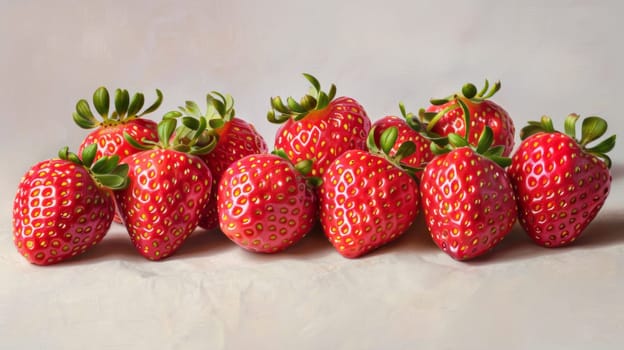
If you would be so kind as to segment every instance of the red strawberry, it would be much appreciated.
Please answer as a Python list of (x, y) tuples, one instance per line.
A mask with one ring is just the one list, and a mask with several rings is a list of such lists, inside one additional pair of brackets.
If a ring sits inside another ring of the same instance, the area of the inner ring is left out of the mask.
[(231, 165), (224, 173), (219, 184), (218, 199), (218, 207), (220, 226), (226, 236), (241, 247), (254, 252), (273, 253), (286, 249), (296, 243), (312, 229), (316, 218), (317, 206), (315, 194), (303, 173), (308, 173), (311, 167), (311, 161), (303, 161), (295, 166), (288, 160), (275, 154), (258, 154), (244, 157)]
[(399, 237), (410, 227), (418, 213), (419, 205), (419, 194), (417, 182), (400, 164), (402, 158), (415, 151), (416, 146), (410, 141), (403, 143), (396, 152), (394, 157), (388, 156), (399, 134), (398, 128), (392, 127), (381, 133), (380, 142), (383, 152), (379, 150), (375, 144), (374, 137), (375, 130), (371, 131), (369, 141), (369, 152), (361, 150), (348, 150), (332, 162), (323, 176), (319, 195), (321, 223), (326, 236), (339, 253), (348, 258), (357, 258)]
[(144, 151), (133, 154), (122, 161), (129, 166), (128, 178), (129, 184), (127, 188), (115, 194), (124, 221), (133, 243), (141, 255), (150, 260), (159, 260), (167, 257), (176, 251), (197, 226), (200, 214), (204, 208), (210, 195), (212, 177), (209, 169), (200, 158), (194, 155), (208, 151), (207, 147), (197, 147), (193, 144), (194, 138), (187, 144), (169, 143), (176, 125), (176, 119), (163, 119), (159, 125), (159, 143), (139, 144), (126, 134), (126, 139), (136, 147), (142, 147)]
[(449, 145), (443, 148), (436, 148), (436, 152), (441, 153), (425, 167), (420, 187), (426, 224), (434, 241), (442, 250), (455, 259), (462, 260), (474, 258), (487, 252), (498, 243), (509, 233), (515, 222), (517, 214), (517, 209), (511, 184), (503, 167), (509, 164), (509, 158), (502, 157), (502, 147), (489, 148), (493, 138), (493, 131), (486, 125), (476, 148), (469, 145), (467, 140), (453, 133), (448, 136)]
[[(140, 151), (125, 140), (124, 135), (126, 133), (136, 140), (157, 141), (157, 123), (151, 120), (140, 118), (143, 116), (156, 110), (160, 105), (163, 97), (161, 91), (157, 89), (157, 100), (141, 114), (137, 114), (144, 105), (144, 95), (140, 93), (135, 93), (131, 101), (128, 91), (119, 89), (115, 90), (115, 109), (109, 117), (110, 102), (109, 91), (104, 87), (100, 87), (93, 94), (93, 105), (102, 118), (101, 122), (94, 117), (87, 101), (82, 99), (77, 103), (73, 118), (77, 125), (85, 129), (95, 129), (83, 141), (79, 148), (80, 153), (88, 145), (97, 144), (96, 160), (103, 156), (117, 155), (122, 159), (133, 153)], [(121, 224), (121, 219), (116, 209), (114, 221)]]
[(201, 115), (198, 105), (191, 101), (186, 101), (186, 107), (180, 107), (182, 113), (178, 116), (184, 116), (183, 120), (188, 125), (189, 130), (198, 129), (202, 117), (207, 127), (206, 133), (213, 133), (219, 138), (214, 150), (200, 156), (210, 168), (213, 177), (213, 181), (210, 199), (200, 218), (199, 226), (207, 230), (217, 228), (219, 224), (217, 209), (217, 192), (220, 179), (224, 171), (234, 162), (247, 155), (268, 153), (267, 145), (263, 138), (256, 130), (253, 125), (235, 116), (234, 101), (230, 95), (223, 95), (217, 92), (207, 95), (208, 109), (206, 115)]
[(446, 136), (451, 133), (465, 136), (465, 129), (464, 112), (458, 103), (459, 99), (468, 107), (471, 133), (466, 137), (471, 145), (476, 146), (480, 136), (486, 125), (492, 129), (494, 136), (493, 146), (504, 146), (502, 156), (508, 156), (513, 149), (515, 129), (512, 120), (504, 109), (489, 99), (502, 87), (499, 81), (488, 92), (489, 84), (486, 79), (484, 88), (478, 94), (475, 86), (470, 83), (464, 85), (461, 92), (443, 99), (431, 99), (432, 105), (420, 113), (423, 122), (427, 122), (427, 130), (442, 136)]
[(386, 116), (374, 122), (371, 128), (375, 129), (375, 141), (378, 145), (381, 134), (383, 131), (391, 127), (396, 127), (398, 130), (398, 137), (396, 143), (388, 155), (394, 156), (399, 148), (399, 146), (405, 142), (410, 141), (416, 145), (416, 149), (414, 153), (402, 159), (402, 163), (412, 167), (418, 167), (430, 161), (434, 156), (430, 148), (431, 141), (409, 125), (407, 120), (411, 120), (413, 116), (411, 113), (406, 113), (404, 105), (401, 102), (399, 105), (403, 118), (395, 116)]
[(287, 107), (278, 96), (271, 99), (272, 109), (268, 114), (268, 121), (275, 123), (284, 123), (277, 131), (274, 148), (284, 150), (290, 160), (295, 163), (309, 159), (314, 161), (310, 176), (321, 176), (332, 161), (346, 151), (352, 149), (366, 149), (366, 138), (371, 126), (371, 122), (362, 106), (352, 98), (344, 97), (334, 98), (337, 88), (332, 84), (329, 94), (321, 91), (320, 83), (312, 76), (308, 74), (303, 75), (312, 85), (311, 94), (305, 95), (298, 104), (291, 96), (287, 100)]
[(117, 89), (115, 93), (115, 109), (109, 117), (110, 102), (109, 93), (105, 87), (100, 87), (93, 94), (93, 105), (102, 118), (99, 122), (94, 116), (87, 101), (82, 98), (77, 104), (73, 117), (78, 126), (87, 129), (96, 129), (89, 134), (82, 143), (79, 150), (81, 152), (85, 146), (94, 143), (98, 145), (96, 160), (105, 155), (117, 155), (122, 159), (129, 155), (139, 151), (124, 139), (124, 132), (136, 140), (157, 141), (157, 123), (151, 120), (140, 118), (143, 116), (156, 110), (160, 105), (163, 97), (161, 91), (156, 89), (157, 99), (153, 104), (140, 114), (139, 113), (144, 103), (144, 97), (142, 93), (135, 93), (131, 100), (127, 90)]
[(589, 117), (583, 120), (581, 140), (576, 140), (575, 124), (579, 116), (572, 114), (565, 120), (565, 134), (555, 131), (550, 118), (544, 116), (540, 122), (531, 122), (522, 130), (521, 137), (523, 141), (513, 157), (511, 166), (508, 171), (516, 192), (519, 209), (519, 221), (526, 232), (537, 244), (548, 247), (557, 247), (566, 245), (575, 241), (600, 210), (608, 195), (612, 178), (609, 171), (611, 162), (606, 153), (614, 148), (616, 136), (611, 136), (592, 148), (587, 148), (588, 144), (601, 137), (606, 132), (607, 124), (601, 117)]
[(81, 161), (75, 154), (69, 152), (66, 147), (59, 152), (59, 158), (43, 161), (32, 167), (25, 175), (20, 182), (14, 202), (13, 221), (14, 242), (20, 254), (33, 264), (46, 265), (57, 263), (84, 252), (102, 240), (112, 223), (114, 212), (113, 196), (109, 189), (123, 188), (127, 183), (126, 175), (128, 168), (124, 165), (117, 165), (119, 156), (103, 157), (92, 165), (96, 151), (96, 144), (84, 148)]

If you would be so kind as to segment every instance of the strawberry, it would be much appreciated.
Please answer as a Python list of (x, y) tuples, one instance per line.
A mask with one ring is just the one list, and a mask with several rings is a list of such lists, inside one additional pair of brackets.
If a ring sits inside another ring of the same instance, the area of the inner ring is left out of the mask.
[(460, 135), (465, 135), (465, 123), (464, 112), (458, 103), (459, 99), (467, 106), (471, 124), (469, 127), (471, 131), (466, 140), (472, 145), (476, 146), (485, 126), (489, 126), (493, 132), (494, 137), (493, 146), (504, 146), (502, 155), (507, 156), (511, 153), (514, 143), (515, 128), (512, 120), (504, 109), (489, 99), (500, 89), (502, 83), (498, 82), (488, 91), (489, 83), (486, 79), (485, 85), (481, 91), (477, 92), (476, 86), (470, 83), (464, 85), (461, 92), (442, 99), (431, 99), (432, 105), (425, 110), (421, 110), (419, 114), (423, 122), (427, 123), (427, 131), (443, 136), (453, 133)]
[(565, 121), (565, 134), (555, 130), (550, 118), (544, 116), (540, 122), (529, 122), (528, 126), (522, 129), (521, 136), (523, 140), (514, 155), (508, 172), (517, 195), (520, 223), (526, 232), (537, 244), (547, 247), (560, 247), (574, 242), (595, 217), (603, 205), (609, 193), (612, 178), (609, 171), (611, 161), (606, 153), (614, 148), (616, 136), (611, 136), (593, 147), (588, 148), (588, 144), (601, 137), (606, 132), (607, 124), (601, 117), (589, 117), (583, 120), (581, 140), (576, 139), (576, 122), (579, 116), (572, 113)]
[(143, 151), (128, 156), (122, 162), (129, 166), (127, 188), (116, 193), (116, 198), (125, 224), (132, 241), (139, 253), (149, 260), (158, 260), (166, 258), (175, 252), (198, 225), (199, 217), (205, 206), (210, 195), (212, 179), (210, 171), (203, 161), (195, 155), (207, 152), (217, 142), (214, 141), (205, 146), (197, 146), (196, 142), (201, 130), (187, 139), (185, 144), (180, 143), (175, 138), (173, 143), (169, 141), (176, 126), (176, 119), (166, 117), (159, 123), (158, 132), (160, 141), (139, 143), (127, 134), (124, 135), (127, 141)]
[(86, 147), (82, 153), (82, 160), (75, 154), (64, 148), (59, 152), (59, 158), (43, 161), (33, 166), (20, 181), (14, 203), (12, 220), (15, 244), (20, 254), (33, 264), (46, 265), (57, 263), (84, 252), (101, 241), (112, 223), (114, 212), (113, 196), (110, 190), (123, 188), (127, 183), (127, 165), (118, 165), (119, 156), (104, 156), (94, 163), (97, 145), (93, 144)]
[(326, 236), (338, 252), (345, 257), (354, 258), (364, 255), (401, 236), (412, 224), (419, 211), (419, 192), (417, 182), (401, 164), (401, 160), (416, 150), (414, 142), (408, 141), (400, 146), (393, 156), (389, 155), (399, 135), (399, 129), (393, 126), (383, 131), (380, 137), (381, 151), (376, 145), (374, 139), (375, 129), (371, 130), (368, 140), (368, 152), (361, 150), (351, 150), (347, 151), (334, 160), (323, 175), (319, 193), (321, 225)]
[(200, 125), (200, 119), (203, 118), (208, 130), (204, 132), (214, 134), (219, 138), (214, 150), (200, 156), (210, 168), (213, 178), (211, 194), (209, 201), (200, 217), (199, 226), (207, 230), (217, 228), (219, 224), (217, 209), (217, 192), (220, 179), (224, 171), (234, 162), (247, 155), (264, 153), (268, 152), (266, 143), (263, 138), (256, 130), (253, 125), (240, 118), (236, 117), (233, 98), (229, 95), (223, 95), (214, 91), (207, 95), (208, 110), (205, 115), (202, 115), (196, 103), (188, 100), (185, 107), (180, 107), (181, 112), (173, 112), (170, 116), (180, 117), (190, 130), (196, 130)]
[(311, 169), (311, 161), (303, 161), (294, 166), (282, 152), (281, 156), (270, 154), (249, 155), (231, 164), (224, 173), (219, 184), (218, 197), (218, 211), (221, 230), (231, 240), (243, 248), (253, 252), (272, 253), (281, 251), (295, 244), (312, 229), (316, 218), (317, 204), (314, 191), (305, 176)]
[(303, 76), (312, 84), (311, 93), (302, 97), (299, 103), (291, 97), (287, 97), (287, 107), (279, 96), (271, 99), (272, 108), (268, 113), (267, 117), (270, 122), (284, 124), (277, 130), (274, 147), (284, 151), (294, 164), (308, 159), (313, 160), (313, 166), (310, 175), (314, 177), (321, 176), (332, 161), (346, 151), (352, 149), (365, 149), (367, 135), (370, 129), (371, 122), (363, 108), (358, 102), (349, 97), (341, 97), (334, 99), (336, 92), (336, 86), (332, 84), (329, 93), (323, 92), (317, 79), (307, 73)]
[[(445, 252), (453, 258), (459, 260), (471, 259), (486, 253), (504, 238), (510, 231), (516, 221), (517, 208), (511, 183), (504, 169), (510, 163), (510, 159), (502, 156), (504, 146), (490, 147), (494, 138), (493, 132), (489, 126), (485, 126), (476, 147), (470, 145), (465, 135), (471, 135), (469, 126), (463, 138), (455, 133), (448, 134), (448, 144), (443, 147), (433, 144), (434, 152), (438, 154), (424, 169), (420, 186), (423, 210), (426, 224), (434, 242)], [(465, 111), (464, 116), (469, 119), (466, 104), (459, 100), (460, 107)]]
[(412, 113), (406, 113), (404, 105), (400, 102), (399, 107), (403, 118), (391, 115), (383, 117), (374, 122), (371, 127), (375, 129), (375, 142), (378, 144), (383, 131), (391, 127), (396, 127), (398, 130), (398, 137), (394, 146), (388, 155), (394, 156), (398, 150), (401, 144), (407, 141), (411, 141), (415, 144), (416, 148), (415, 152), (408, 156), (402, 159), (402, 163), (412, 167), (418, 167), (430, 161), (434, 156), (430, 148), (431, 141), (424, 136), (418, 131), (411, 127), (408, 121), (415, 120)]
[(140, 114), (139, 113), (144, 103), (144, 97), (143, 93), (137, 93), (130, 99), (128, 90), (116, 89), (114, 103), (115, 109), (109, 117), (110, 102), (109, 91), (104, 87), (100, 87), (93, 94), (93, 105), (102, 118), (99, 122), (94, 116), (87, 101), (82, 99), (77, 103), (73, 118), (77, 125), (85, 129), (94, 129), (84, 140), (80, 146), (79, 153), (88, 145), (95, 143), (97, 147), (96, 160), (105, 155), (117, 155), (122, 159), (129, 155), (139, 151), (124, 139), (124, 132), (136, 140), (157, 141), (157, 123), (151, 120), (140, 118), (143, 116), (154, 111), (160, 106), (163, 97), (160, 90), (156, 90), (157, 99), (153, 104)]

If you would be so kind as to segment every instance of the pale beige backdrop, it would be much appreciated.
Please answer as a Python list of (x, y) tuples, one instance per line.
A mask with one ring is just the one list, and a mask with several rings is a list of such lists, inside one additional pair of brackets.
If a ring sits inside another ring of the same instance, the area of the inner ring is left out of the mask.
[(136, 254), (121, 226), (116, 225), (102, 243), (79, 259), (50, 268), (32, 267), (16, 253), (11, 240), (11, 206), (18, 180), (31, 164), (53, 156), (65, 144), (75, 149), (87, 132), (74, 126), (70, 115), (78, 98), (88, 98), (99, 85), (145, 92), (150, 101), (155, 88), (162, 89), (166, 97), (157, 117), (188, 99), (203, 100), (205, 92), (216, 89), (234, 95), (239, 116), (252, 121), (271, 144), (276, 128), (264, 120), (270, 95), (302, 95), (308, 88), (300, 72), (314, 73), (326, 86), (335, 81), (339, 93), (354, 97), (364, 105), (372, 119), (398, 112), (397, 103), (400, 99), (414, 112), (431, 98), (447, 95), (467, 81), (502, 80), (503, 87), (494, 100), (506, 107), (518, 126), (549, 113), (560, 124), (569, 112), (607, 117), (613, 134), (623, 135), (622, 95), (624, 43), (621, 38), (623, 5), (620, 1), (232, 1), (36, 1), (0, 0), (0, 133), (2, 169), (0, 181), (0, 349), (194, 349), (409, 349), (620, 349), (624, 344), (624, 218), (624, 154), (620, 139), (612, 155), (614, 161), (612, 194), (597, 220), (574, 247), (551, 251), (533, 246), (518, 227), (488, 258), (471, 263), (454, 262), (435, 247), (419, 222), (404, 238), (365, 258), (351, 261), (340, 257), (318, 231), (281, 255), (263, 256), (246, 253), (215, 232), (197, 232), (174, 257), (159, 263), (148, 262)]

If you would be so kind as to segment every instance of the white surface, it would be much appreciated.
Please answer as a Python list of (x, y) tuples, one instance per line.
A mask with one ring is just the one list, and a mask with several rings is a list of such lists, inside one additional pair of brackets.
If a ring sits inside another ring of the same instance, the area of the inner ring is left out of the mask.
[(531, 244), (518, 227), (487, 257), (471, 263), (456, 263), (435, 247), (420, 223), (398, 241), (360, 260), (340, 258), (318, 230), (291, 249), (274, 256), (257, 255), (241, 250), (217, 232), (196, 232), (173, 258), (154, 264), (137, 255), (122, 227), (116, 224), (101, 244), (77, 259), (51, 267), (33, 267), (17, 254), (11, 241), (10, 216), (13, 196), (21, 175), (34, 163), (54, 155), (57, 149), (66, 144), (75, 148), (87, 133), (72, 125), (71, 116), (76, 100), (90, 95), (100, 85), (144, 91), (151, 102), (153, 88), (162, 88), (166, 97), (160, 112), (175, 108), (186, 99), (202, 100), (205, 92), (215, 89), (234, 94), (240, 116), (253, 121), (270, 143), (277, 128), (264, 121), (269, 95), (304, 94), (307, 85), (299, 73), (306, 71), (315, 74), (325, 86), (335, 81), (339, 93), (354, 97), (363, 104), (373, 119), (396, 112), (399, 99), (414, 111), (430, 98), (447, 94), (466, 82), (501, 78), (503, 87), (494, 100), (506, 107), (518, 126), (547, 112), (561, 124), (568, 112), (602, 115), (610, 121), (610, 132), (622, 137), (621, 84), (624, 80), (621, 14), (624, 7), (619, 1), (468, 1), (345, 1), (341, 2), (241, 1), (138, 1), (115, 4), (103, 1), (0, 1), (0, 89), (2, 157), (5, 165), (0, 175), (0, 349), (144, 349), (241, 349), (404, 349), (621, 349), (624, 344), (624, 198), (624, 154), (620, 138), (612, 155), (614, 161), (612, 194), (603, 210), (575, 246), (551, 251)]

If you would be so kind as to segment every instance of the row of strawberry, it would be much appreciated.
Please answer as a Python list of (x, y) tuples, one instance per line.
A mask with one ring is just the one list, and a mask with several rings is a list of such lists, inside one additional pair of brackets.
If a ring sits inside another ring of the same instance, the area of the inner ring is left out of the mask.
[(505, 110), (490, 99), (500, 88), (500, 83), (478, 89), (472, 84), (466, 84), (461, 91), (442, 99), (431, 99), (431, 106), (414, 115), (400, 105), (401, 116), (386, 116), (372, 123), (361, 105), (351, 97), (337, 97), (334, 84), (326, 93), (314, 77), (303, 74), (313, 87), (301, 99), (273, 97), (267, 119), (281, 124), (274, 142), (275, 152), (269, 154), (266, 143), (251, 124), (236, 116), (232, 97), (215, 92), (207, 94), (207, 109), (203, 112), (195, 102), (187, 101), (183, 107), (165, 114), (159, 123), (141, 117), (159, 108), (163, 94), (157, 90), (157, 100), (142, 112), (145, 96), (118, 89), (113, 97), (113, 111), (108, 90), (96, 89), (92, 104), (102, 120), (96, 119), (87, 100), (80, 100), (72, 117), (82, 128), (95, 128), (81, 144), (78, 155), (63, 149), (57, 158), (38, 163), (29, 170), (20, 183), (14, 204), (13, 217), (14, 242), (19, 252), (33, 264), (53, 264), (82, 253), (102, 240), (110, 227), (117, 207), (117, 221), (123, 222), (137, 251), (150, 260), (160, 260), (174, 253), (198, 225), (209, 230), (219, 227), (226, 236), (243, 248), (257, 252), (272, 253), (286, 249), (304, 237), (318, 220), (332, 245), (345, 257), (359, 257), (399, 237), (410, 227), (421, 209), (424, 213), (426, 226), (437, 246), (457, 260), (471, 259), (487, 252), (505, 237), (517, 220), (533, 240), (542, 246), (555, 247), (573, 243), (601, 208), (609, 192), (610, 181), (608, 152), (614, 147), (615, 135), (591, 147), (587, 146), (606, 133), (606, 122), (597, 116), (584, 119), (580, 139), (576, 141), (576, 114), (565, 120), (565, 134), (556, 132), (547, 116), (521, 130), (522, 143), (510, 159), (514, 145), (514, 123)]

